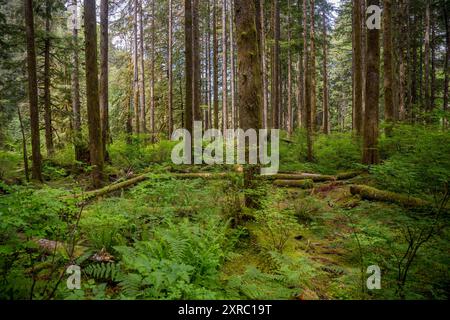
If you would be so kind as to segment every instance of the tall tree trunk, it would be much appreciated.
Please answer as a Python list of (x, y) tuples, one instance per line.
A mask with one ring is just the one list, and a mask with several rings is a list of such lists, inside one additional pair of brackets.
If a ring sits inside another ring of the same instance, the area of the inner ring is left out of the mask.
[(231, 128), (236, 128), (236, 105), (235, 82), (235, 63), (234, 36), (234, 32), (233, 28), (234, 24), (233, 22), (234, 12), (233, 14), (234, 7), (233, 0), (230, 0), (229, 28), (230, 32), (230, 54), (231, 82)]
[(139, 79), (138, 56), (138, 10), (139, 2), (138, 0), (134, 0), (134, 4), (133, 27), (133, 55), (134, 77), (133, 87), (134, 89), (133, 103), (134, 109), (134, 125), (135, 133), (138, 134), (140, 133), (140, 117), (139, 94), (139, 85), (140, 87)]
[(385, 132), (387, 136), (390, 136), (392, 132), (392, 126), (395, 120), (394, 109), (393, 86), (394, 81), (393, 77), (393, 64), (392, 41), (392, 0), (384, 0), (383, 21), (383, 49), (384, 71), (384, 111), (385, 115), (386, 127)]
[(39, 123), (38, 96), (37, 84), (36, 65), (35, 40), (33, 8), (33, 0), (24, 0), (24, 6), (26, 30), (28, 79), (28, 91), (30, 115), (31, 138), (32, 150), (32, 179), (43, 181), (42, 177), (41, 168), (40, 138)]
[(46, 0), (45, 28), (44, 55), (44, 105), (45, 137), (47, 153), (48, 157), (51, 157), (54, 153), (52, 122), (51, 100), (50, 89), (50, 40), (51, 34), (50, 36), (51, 5), (52, 5), (50, 0)]
[(99, 102), (99, 92), (97, 56), (97, 37), (96, 14), (95, 0), (85, 0), (84, 3), (85, 48), (86, 74), (86, 85), (87, 107), (89, 135), (90, 158), (92, 169), (93, 187), (96, 188), (100, 187), (102, 183), (103, 163), (104, 162), (102, 141)]
[(425, 112), (431, 112), (430, 85), (430, 24), (430, 0), (426, 0), (425, 26), (425, 41), (424, 39), (425, 44), (424, 55), (424, 85), (423, 92), (424, 90), (425, 108)]
[(299, 63), (298, 86), (298, 103), (297, 109), (298, 127), (306, 128), (305, 91), (305, 76), (306, 74), (305, 55), (307, 48), (307, 43), (306, 22), (307, 22), (306, 18), (307, 14), (305, 10), (306, 8), (306, 3), (304, 0), (302, 5), (302, 0), (298, 0), (299, 16), (299, 25), (301, 29), (301, 35), (303, 42), (303, 46), (300, 46), (299, 55)]
[(433, 111), (435, 107), (436, 93), (436, 31), (436, 27), (434, 22), (433, 21), (431, 28), (431, 42), (430, 46), (431, 54), (431, 73), (430, 94), (430, 111)]
[[(445, 114), (448, 110), (449, 88), (449, 78), (450, 70), (449, 66), (450, 54), (450, 33), (449, 20), (448, 11), (447, 7), (444, 7), (444, 20), (446, 39), (446, 50), (444, 68), (445, 79), (444, 80), (444, 89), (443, 110)], [(446, 116), (444, 114), (443, 125), (444, 129), (448, 129), (448, 120)]]
[(260, 10), (259, 8), (260, 20), (259, 18), (260, 24), (260, 28), (261, 36), (260, 34), (261, 50), (262, 75), (263, 79), (263, 128), (268, 128), (268, 90), (267, 67), (266, 44), (265, 19), (264, 6), (265, 0), (260, 0), (259, 2)]
[(311, 94), (311, 111), (312, 131), (315, 132), (317, 124), (317, 112), (316, 89), (316, 68), (315, 45), (315, 1), (311, 0), (310, 5), (310, 20), (311, 18), (310, 25), (310, 56), (311, 62), (310, 66), (311, 88), (310, 86)]
[[(371, 30), (367, 30), (367, 52), (366, 50), (367, 64), (365, 106), (366, 108), (364, 118), (364, 135), (363, 158), (363, 163), (369, 165), (376, 164), (379, 162), (378, 141), (378, 119), (380, 75), (380, 32), (377, 28)], [(379, 6), (380, 2), (379, 0), (368, 0), (368, 6), (375, 5)]]
[[(406, 0), (401, 0), (399, 6), (398, 18), (399, 26), (400, 40), (398, 44), (397, 50), (399, 51), (398, 57), (399, 61), (399, 100), (398, 117), (400, 121), (404, 121), (406, 118), (406, 112), (408, 101), (407, 95), (408, 87), (408, 76), (407, 67), (408, 59), (407, 55), (409, 51), (409, 33), (407, 19), (409, 19), (408, 8), (408, 4)], [(406, 40), (404, 36), (404, 35), (406, 35)]]
[[(262, 110), (261, 106), (262, 94), (262, 90), (261, 67), (258, 55), (254, 55), (258, 50), (258, 44), (256, 28), (256, 9), (254, 0), (235, 0), (235, 10), (237, 37), (238, 63), (238, 76), (239, 80), (238, 89), (238, 96), (240, 125), (243, 130), (252, 129), (259, 130), (262, 126)], [(245, 166), (244, 171), (244, 187), (251, 190), (255, 185), (254, 179), (258, 166)], [(245, 202), (247, 207), (255, 207), (256, 201), (250, 196), (246, 196)]]
[(193, 117), (194, 121), (202, 121), (202, 116), (200, 107), (201, 99), (201, 76), (200, 55), (201, 47), (200, 49), (199, 28), (199, 0), (192, 0), (192, 32), (193, 48), (192, 46), (193, 54)]
[(361, 29), (362, 23), (361, 4), (361, 0), (354, 0), (352, 12), (353, 12), (353, 63), (354, 67), (353, 84), (354, 99), (353, 122), (353, 127), (357, 135), (361, 135), (363, 126), (363, 83), (362, 78), (363, 78), (362, 55), (362, 38)]
[(288, 0), (288, 19), (287, 23), (288, 45), (288, 62), (287, 69), (288, 67), (287, 94), (287, 123), (286, 121), (287, 126), (288, 136), (291, 137), (293, 130), (293, 121), (292, 98), (292, 70), (291, 66), (292, 62), (291, 51), (291, 4), (290, 0)]
[(311, 100), (311, 72), (312, 72), (310, 64), (309, 53), (310, 48), (308, 48), (307, 43), (307, 0), (303, 0), (303, 9), (304, 15), (303, 19), (304, 37), (304, 93), (305, 122), (307, 143), (307, 158), (311, 163), (314, 159), (313, 154), (313, 143), (312, 138), (313, 133), (312, 126)]
[(193, 134), (193, 89), (194, 85), (193, 70), (193, 44), (192, 13), (192, 0), (185, 0), (185, 79), (186, 83), (185, 90), (185, 100), (184, 119), (185, 123), (184, 126), (186, 130)]
[(172, 25), (173, 21), (172, 6), (172, 0), (169, 0), (169, 15), (168, 38), (168, 83), (169, 87), (168, 100), (168, 137), (170, 140), (173, 130), (173, 120), (172, 116), (173, 104), (173, 80), (172, 57), (172, 52), (173, 48), (172, 39), (173, 28)]
[(206, 58), (207, 70), (206, 74), (207, 80), (207, 107), (208, 105), (207, 114), (207, 125), (204, 127), (207, 129), (212, 129), (212, 104), (211, 95), (212, 91), (211, 78), (211, 73), (212, 75), (211, 68), (212, 65), (211, 60), (211, 4), (209, 0), (208, 0), (207, 5), (207, 21), (206, 44)]
[(328, 86), (327, 55), (328, 48), (327, 47), (327, 32), (326, 13), (324, 9), (323, 14), (323, 42), (324, 40), (323, 47), (323, 134), (330, 134), (329, 112), (328, 99)]
[(227, 97), (228, 99), (227, 84), (227, 43), (227, 28), (226, 24), (227, 20), (227, 0), (222, 0), (222, 117), (223, 127), (224, 132), (228, 127), (228, 104)]
[(139, 48), (140, 64), (140, 84), (139, 89), (140, 97), (139, 102), (140, 100), (140, 132), (145, 134), (147, 130), (146, 127), (146, 120), (145, 122), (146, 111), (145, 106), (146, 108), (145, 84), (145, 75), (144, 52), (144, 38), (143, 15), (143, 4), (141, 0), (139, 7), (139, 29), (140, 27), (139, 34), (140, 40), (139, 44), (140, 44)]
[(280, 10), (278, 0), (273, 0), (273, 17), (272, 15), (273, 23), (273, 32), (274, 40), (272, 50), (272, 88), (271, 92), (272, 98), (272, 128), (276, 129), (280, 129), (280, 99), (281, 95), (280, 88), (280, 60), (279, 56), (280, 48)]
[(109, 100), (108, 91), (108, 51), (109, 47), (108, 30), (108, 21), (109, 15), (108, 0), (101, 0), (100, 5), (100, 85), (99, 89), (100, 95), (100, 111), (101, 121), (102, 143), (103, 153), (105, 160), (108, 160), (107, 150), (106, 148), (109, 141), (109, 113), (108, 98)]
[(151, 23), (151, 37), (150, 60), (150, 67), (151, 71), (150, 86), (150, 125), (151, 143), (155, 143), (155, 133), (156, 135), (155, 128), (155, 1), (157, 0), (152, 0), (152, 5), (151, 3), (152, 8), (151, 10), (152, 14)]
[[(72, 57), (73, 68), (71, 78), (72, 111), (73, 113), (73, 140), (75, 152), (75, 158), (78, 162), (83, 160), (83, 146), (81, 126), (80, 98), (79, 79), (79, 59), (78, 36), (78, 29), (76, 24), (74, 24), (72, 32), (73, 48), (73, 59)], [(74, 15), (76, 18), (78, 9), (77, 6), (77, 0), (73, 0), (73, 5), (75, 9)]]
[(213, 0), (213, 109), (214, 115), (213, 128), (218, 129), (219, 127), (219, 112), (218, 83), (218, 48), (217, 25), (217, 0)]

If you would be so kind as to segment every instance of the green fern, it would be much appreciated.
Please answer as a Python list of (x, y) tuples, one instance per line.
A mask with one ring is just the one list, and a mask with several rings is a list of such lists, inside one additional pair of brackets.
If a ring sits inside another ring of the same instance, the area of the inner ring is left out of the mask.
[(92, 264), (87, 266), (84, 270), (85, 274), (94, 278), (94, 279), (101, 280), (107, 280), (116, 281), (118, 276), (120, 272), (120, 268), (119, 264), (111, 263), (102, 263), (100, 264)]

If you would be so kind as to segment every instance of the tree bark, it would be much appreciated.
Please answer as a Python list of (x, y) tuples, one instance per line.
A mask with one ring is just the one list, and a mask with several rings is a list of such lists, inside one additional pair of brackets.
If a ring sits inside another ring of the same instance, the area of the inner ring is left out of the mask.
[(393, 71), (393, 63), (392, 40), (392, 0), (384, 0), (383, 21), (383, 43), (384, 77), (384, 112), (386, 124), (385, 133), (387, 136), (391, 136), (393, 123), (395, 122), (394, 105), (393, 84), (394, 80)]
[(173, 104), (173, 76), (172, 61), (173, 39), (172, 41), (173, 25), (172, 0), (169, 0), (169, 15), (168, 38), (168, 83), (169, 87), (168, 98), (168, 139), (170, 140), (172, 135), (173, 129), (173, 120), (172, 116)]
[(317, 122), (317, 113), (316, 90), (316, 68), (315, 45), (315, 0), (311, 0), (310, 3), (310, 61), (311, 59), (310, 66), (310, 73), (311, 81), (310, 85), (311, 95), (311, 114), (312, 132), (316, 132)]
[(139, 116), (140, 124), (140, 132), (145, 134), (147, 130), (146, 127), (146, 120), (145, 122), (146, 114), (146, 107), (145, 84), (145, 75), (144, 52), (144, 43), (143, 10), (143, 5), (141, 0), (139, 7), (139, 29), (140, 27), (139, 34), (140, 40), (139, 44), (140, 44), (139, 48), (140, 64), (140, 79), (139, 77), (140, 82), (139, 91), (140, 95), (139, 99), (140, 103), (140, 118)]
[(150, 88), (150, 125), (151, 143), (155, 143), (155, 133), (156, 135), (155, 128), (155, 1), (157, 0), (152, 0), (152, 5), (151, 32), (150, 67), (151, 71)]
[[(83, 154), (81, 123), (80, 101), (79, 76), (79, 58), (78, 35), (78, 30), (75, 24), (72, 31), (73, 49), (73, 67), (71, 79), (72, 110), (73, 114), (73, 140), (75, 152), (75, 158), (78, 162), (83, 160), (82, 152)], [(76, 8), (75, 12), (75, 16), (77, 16), (77, 0), (73, 0), (73, 4)]]
[(218, 48), (217, 25), (217, 0), (213, 0), (213, 109), (214, 115), (213, 128), (219, 129), (219, 111), (218, 84)]
[(303, 21), (304, 35), (304, 90), (305, 125), (306, 129), (307, 147), (307, 158), (311, 163), (314, 159), (313, 155), (312, 126), (311, 100), (311, 69), (308, 49), (307, 42), (307, 0), (303, 0), (303, 5), (304, 17)]
[(227, 68), (228, 70), (227, 63), (228, 58), (227, 51), (227, 0), (222, 0), (222, 116), (223, 132), (228, 128), (228, 98)]
[(138, 0), (134, 0), (134, 4), (133, 27), (133, 58), (134, 74), (133, 89), (134, 87), (133, 93), (134, 93), (133, 97), (134, 117), (134, 125), (135, 133), (138, 134), (140, 133), (140, 117), (139, 94), (139, 85), (140, 87), (139, 78), (138, 55), (138, 10), (139, 2)]
[[(379, 97), (380, 75), (380, 32), (378, 29), (367, 30), (367, 40), (366, 55), (367, 59), (366, 86), (364, 128), (363, 163), (369, 165), (377, 164), (379, 162), (378, 141), (378, 131)], [(380, 2), (379, 0), (368, 0), (368, 6), (375, 5), (379, 6)]]
[(21, 116), (20, 106), (17, 106), (17, 110), (18, 114), (19, 122), (22, 138), (22, 150), (23, 154), (24, 170), (25, 176), (27, 183), (29, 180), (29, 170), (28, 159), (27, 144), (24, 126), (23, 123), (22, 114)]
[(52, 122), (51, 100), (50, 85), (50, 49), (51, 45), (50, 40), (51, 34), (50, 36), (51, 29), (50, 25), (51, 17), (51, 0), (46, 0), (45, 25), (44, 57), (44, 107), (45, 137), (47, 153), (48, 157), (51, 157), (54, 153)]
[(233, 20), (234, 14), (233, 12), (234, 8), (233, 0), (230, 0), (229, 28), (230, 32), (230, 61), (231, 77), (230, 82), (231, 98), (231, 128), (236, 129), (236, 104), (235, 83), (235, 54), (234, 35), (233, 25), (234, 26)]
[(272, 98), (272, 129), (280, 129), (280, 99), (281, 95), (280, 88), (280, 59), (279, 55), (280, 49), (280, 10), (278, 0), (273, 0), (273, 29), (274, 27), (273, 36), (274, 36), (272, 50), (272, 88), (271, 92)]
[(354, 0), (353, 3), (353, 42), (353, 64), (354, 68), (353, 83), (354, 106), (353, 115), (353, 127), (355, 132), (358, 136), (362, 135), (363, 129), (363, 71), (364, 73), (362, 62), (362, 25), (361, 0)]
[(327, 32), (326, 13), (324, 9), (323, 14), (323, 42), (324, 40), (323, 47), (323, 134), (330, 134), (329, 112), (328, 99), (328, 85), (327, 54), (328, 49), (327, 44)]
[(109, 100), (108, 91), (108, 51), (109, 47), (108, 30), (108, 21), (109, 15), (108, 0), (101, 0), (100, 5), (100, 85), (99, 89), (100, 95), (100, 110), (101, 122), (102, 142), (103, 154), (106, 162), (108, 157), (106, 148), (109, 141), (109, 113), (108, 98)]
[[(262, 110), (261, 106), (262, 98), (262, 89), (261, 66), (258, 53), (258, 46), (256, 22), (256, 6), (254, 0), (235, 0), (235, 16), (237, 35), (238, 65), (238, 95), (240, 126), (243, 130), (252, 129), (259, 130), (262, 126)], [(251, 189), (255, 187), (254, 178), (258, 167), (250, 165), (244, 167), (244, 188)], [(252, 207), (256, 206), (256, 200), (247, 194), (245, 201), (247, 207)]]
[(425, 34), (424, 65), (424, 85), (423, 92), (424, 90), (425, 108), (425, 112), (431, 112), (430, 85), (430, 0), (426, 0), (425, 24)]
[(263, 80), (263, 128), (268, 129), (268, 89), (267, 68), (266, 45), (265, 19), (264, 8), (264, 0), (260, 0), (259, 3), (260, 9), (259, 13), (260, 13), (260, 29), (261, 35), (260, 34), (261, 52), (262, 72)]
[(193, 68), (193, 47), (192, 12), (192, 0), (185, 0), (185, 82), (186, 80), (185, 92), (184, 127), (187, 131), (193, 134), (193, 89), (194, 85)]
[(28, 82), (28, 91), (30, 115), (31, 138), (32, 150), (32, 179), (43, 181), (42, 177), (41, 168), (40, 138), (39, 125), (38, 95), (37, 84), (36, 64), (35, 41), (33, 6), (33, 0), (24, 0), (24, 6), (26, 30), (27, 56)]
[(200, 55), (201, 47), (200, 49), (199, 28), (199, 0), (192, 0), (192, 32), (193, 48), (192, 46), (193, 54), (193, 121), (202, 121), (202, 116), (200, 107), (201, 99), (201, 76)]
[[(444, 89), (443, 110), (445, 114), (448, 110), (449, 88), (449, 78), (450, 70), (449, 66), (450, 54), (450, 32), (449, 21), (448, 10), (446, 6), (444, 9), (445, 28), (446, 40), (446, 50), (444, 68), (445, 79), (444, 80)], [(448, 129), (448, 120), (446, 116), (444, 114), (443, 125), (444, 129)]]
[(291, 66), (292, 62), (291, 51), (291, 4), (290, 0), (288, 0), (288, 19), (287, 23), (288, 45), (288, 63), (287, 67), (288, 69), (287, 92), (287, 128), (288, 136), (291, 137), (293, 132), (293, 121), (292, 98), (292, 70)]
[(93, 188), (97, 188), (102, 185), (103, 166), (104, 159), (103, 154), (100, 116), (99, 103), (99, 92), (97, 56), (97, 36), (96, 15), (95, 0), (84, 0), (84, 6), (85, 10), (84, 14), (85, 36), (86, 85), (87, 107), (88, 118), (89, 138), (90, 158), (92, 169)]

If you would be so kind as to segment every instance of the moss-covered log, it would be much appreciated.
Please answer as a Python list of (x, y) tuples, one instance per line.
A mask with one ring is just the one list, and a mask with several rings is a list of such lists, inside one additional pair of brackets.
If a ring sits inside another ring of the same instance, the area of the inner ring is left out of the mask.
[(328, 175), (313, 174), (307, 173), (281, 173), (271, 176), (269, 176), (270, 179), (279, 180), (311, 180), (314, 182), (335, 181), (336, 177)]
[(389, 202), (399, 204), (408, 207), (425, 207), (431, 205), (427, 201), (417, 198), (413, 197), (392, 192), (384, 191), (371, 187), (363, 185), (350, 185), (350, 191), (352, 195), (359, 195), (362, 199), (369, 200), (385, 202)]
[(274, 180), (273, 184), (279, 187), (292, 187), (304, 189), (309, 189), (313, 188), (314, 184), (313, 180), (309, 179), (297, 180), (283, 180), (277, 179), (279, 180)]

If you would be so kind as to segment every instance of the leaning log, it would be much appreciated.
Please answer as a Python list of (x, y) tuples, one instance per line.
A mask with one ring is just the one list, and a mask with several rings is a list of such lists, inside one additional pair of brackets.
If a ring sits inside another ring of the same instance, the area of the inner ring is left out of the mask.
[(350, 185), (350, 191), (352, 195), (359, 195), (362, 199), (366, 200), (395, 203), (402, 205), (406, 207), (426, 207), (430, 205), (427, 201), (417, 198), (409, 196), (387, 191), (383, 191), (375, 188), (364, 185)]
[(313, 188), (314, 184), (313, 180), (309, 179), (297, 180), (283, 180), (277, 179), (279, 180), (274, 180), (273, 184), (276, 186), (281, 187), (301, 188), (302, 189), (309, 189)]

